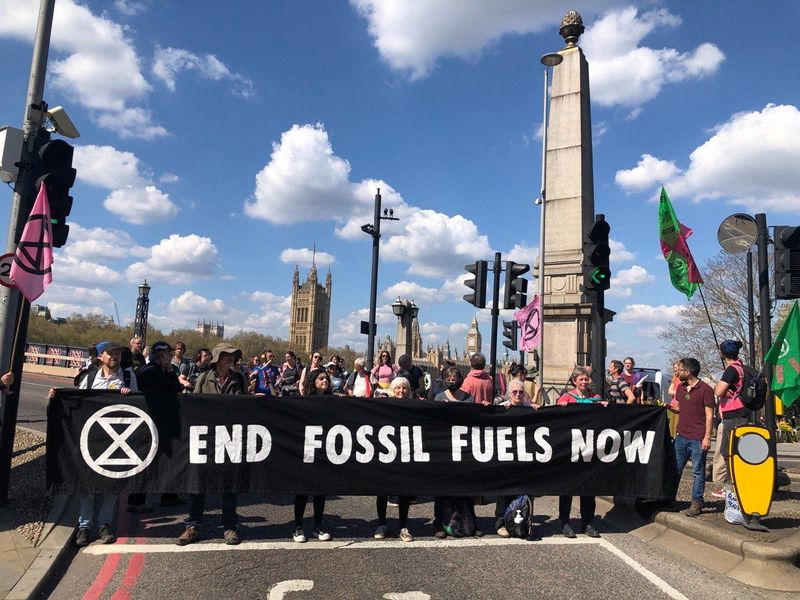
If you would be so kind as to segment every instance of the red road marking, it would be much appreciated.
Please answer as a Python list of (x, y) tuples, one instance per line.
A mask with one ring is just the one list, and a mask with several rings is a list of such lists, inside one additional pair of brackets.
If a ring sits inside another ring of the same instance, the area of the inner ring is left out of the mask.
[(137, 553), (131, 556), (128, 566), (124, 575), (120, 586), (113, 595), (111, 600), (128, 600), (143, 569), (145, 557), (143, 553)]
[(117, 554), (110, 554), (106, 559), (93, 583), (84, 595), (82, 600), (95, 600), (99, 599), (114, 576), (121, 559), (123, 555)]

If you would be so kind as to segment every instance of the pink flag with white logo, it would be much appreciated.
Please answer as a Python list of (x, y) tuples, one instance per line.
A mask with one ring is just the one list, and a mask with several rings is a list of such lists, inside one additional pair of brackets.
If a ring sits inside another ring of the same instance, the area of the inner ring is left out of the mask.
[(536, 295), (531, 303), (519, 310), (515, 312), (515, 317), (520, 327), (520, 351), (529, 352), (538, 347), (540, 341), (541, 331), (541, 310), (539, 297)]
[(19, 290), (28, 301), (32, 302), (42, 295), (52, 281), (52, 275), (51, 268), (53, 260), (52, 245), (52, 232), (48, 198), (45, 185), (41, 185), (33, 207), (29, 216), (18, 245), (10, 271), (10, 278)]

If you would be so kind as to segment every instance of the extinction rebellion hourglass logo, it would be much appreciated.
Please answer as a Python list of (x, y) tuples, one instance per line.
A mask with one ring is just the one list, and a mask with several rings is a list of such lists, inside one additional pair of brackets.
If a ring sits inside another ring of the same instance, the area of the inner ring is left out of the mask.
[[(153, 460), (158, 448), (158, 434), (155, 424), (148, 414), (133, 405), (115, 404), (96, 411), (86, 422), (81, 432), (80, 441), (80, 451), (87, 465), (98, 474), (117, 479), (127, 478), (142, 472)], [(149, 449), (147, 443), (149, 437)]]

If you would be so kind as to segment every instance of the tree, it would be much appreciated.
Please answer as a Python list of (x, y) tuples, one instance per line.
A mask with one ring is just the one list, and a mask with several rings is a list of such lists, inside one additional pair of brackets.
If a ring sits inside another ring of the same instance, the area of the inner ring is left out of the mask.
[[(747, 363), (749, 355), (749, 341), (747, 289), (747, 266), (745, 253), (731, 254), (722, 252), (711, 258), (699, 268), (705, 282), (702, 288), (702, 297), (698, 291), (680, 312), (678, 318), (659, 336), (666, 344), (666, 350), (672, 360), (690, 356), (698, 359), (702, 367), (701, 376), (714, 379), (719, 375), (722, 365), (709, 322), (709, 315), (719, 342), (728, 339), (740, 340), (743, 344), (740, 355)], [(760, 369), (762, 353), (760, 338), (760, 321), (758, 315), (758, 301), (757, 274), (754, 273), (753, 300), (756, 312), (755, 325), (755, 345), (756, 367)], [(773, 334), (786, 315), (785, 302), (776, 306), (773, 298), (772, 330)], [(702, 302), (704, 297), (708, 310), (708, 314)]]

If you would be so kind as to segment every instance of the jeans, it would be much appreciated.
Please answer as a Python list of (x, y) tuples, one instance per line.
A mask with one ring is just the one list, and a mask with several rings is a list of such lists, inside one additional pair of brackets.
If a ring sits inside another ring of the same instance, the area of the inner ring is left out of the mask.
[(79, 496), (79, 511), (78, 524), (79, 528), (84, 529), (90, 528), (93, 518), (96, 505), (99, 500), (98, 517), (98, 523), (111, 525), (113, 519), (115, 506), (118, 496), (115, 494), (91, 494), (83, 494)]
[(726, 418), (723, 416), (722, 424), (723, 424), (722, 456), (727, 459), (729, 454), (730, 435), (734, 429), (740, 426), (748, 424), (748, 417), (738, 417)]
[(682, 472), (689, 458), (691, 457), (692, 463), (693, 480), (692, 493), (692, 500), (702, 504), (704, 495), (705, 477), (706, 451), (701, 449), (701, 440), (696, 440), (688, 439), (678, 434), (674, 440), (674, 446), (676, 457), (676, 463), (679, 476)]
[[(238, 519), (236, 514), (237, 502), (237, 494), (233, 493), (222, 493), (222, 521), (224, 529), (236, 529)], [(189, 512), (188, 517), (185, 521), (185, 526), (197, 526), (201, 523), (205, 505), (206, 494), (189, 494)]]

